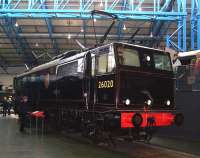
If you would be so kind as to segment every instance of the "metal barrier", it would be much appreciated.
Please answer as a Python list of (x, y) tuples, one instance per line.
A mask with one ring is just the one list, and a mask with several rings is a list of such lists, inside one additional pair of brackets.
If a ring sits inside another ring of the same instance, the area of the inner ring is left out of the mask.
[[(29, 115), (29, 122), (30, 134), (32, 134), (32, 130), (34, 126), (37, 136), (39, 133), (39, 129), (41, 129), (41, 133), (43, 136), (44, 132), (44, 127), (45, 117), (44, 112), (38, 111), (34, 111), (36, 112), (31, 112)], [(39, 128), (39, 124), (41, 121), (41, 125)]]

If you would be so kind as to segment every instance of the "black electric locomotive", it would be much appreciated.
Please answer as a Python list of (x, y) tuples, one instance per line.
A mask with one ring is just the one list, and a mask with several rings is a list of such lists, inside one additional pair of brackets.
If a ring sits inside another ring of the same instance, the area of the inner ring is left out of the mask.
[(34, 68), (29, 71), (15, 77), (14, 82), (14, 87), (17, 95), (27, 95), (35, 109), (45, 111), (52, 125), (57, 125), (58, 127), (65, 128), (65, 126), (75, 126), (81, 130), (88, 134), (92, 131), (112, 131), (114, 133), (121, 130), (126, 131), (126, 129), (139, 132), (144, 131), (150, 135), (149, 129), (153, 127), (159, 127), (170, 126), (181, 121), (181, 115), (177, 115), (174, 103), (174, 77), (169, 53), (156, 49), (123, 43), (113, 43), (101, 46), (83, 52), (73, 51), (64, 54), (58, 58), (52, 61)]

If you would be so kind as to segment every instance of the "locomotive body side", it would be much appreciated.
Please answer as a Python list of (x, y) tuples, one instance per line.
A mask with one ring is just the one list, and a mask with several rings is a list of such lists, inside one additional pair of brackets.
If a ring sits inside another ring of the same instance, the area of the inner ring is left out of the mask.
[(181, 122), (181, 116), (176, 115), (176, 111), (174, 103), (174, 79), (170, 57), (168, 53), (158, 50), (144, 47), (121, 43), (112, 43), (66, 58), (61, 58), (33, 69), (30, 71), (15, 78), (15, 89), (17, 95), (26, 94), (32, 101), (32, 105), (38, 110), (42, 110), (46, 112), (51, 120), (53, 125), (58, 124), (62, 129), (69, 125), (87, 132), (89, 134), (93, 130), (101, 129), (108, 130), (135, 129), (135, 128), (143, 130), (150, 126), (153, 127), (170, 126), (175, 123), (177, 119)]

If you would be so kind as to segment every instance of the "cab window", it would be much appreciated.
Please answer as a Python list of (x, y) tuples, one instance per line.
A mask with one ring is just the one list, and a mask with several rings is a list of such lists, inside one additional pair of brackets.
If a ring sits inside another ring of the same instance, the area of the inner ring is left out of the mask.
[(78, 62), (76, 61), (74, 62), (68, 63), (63, 65), (59, 67), (58, 72), (58, 76), (64, 76), (62, 77), (66, 76), (70, 76), (73, 75), (77, 73)]
[(168, 55), (162, 54), (156, 54), (152, 55), (154, 56), (155, 69), (164, 70), (168, 71), (172, 71), (171, 62), (170, 57)]
[(63, 78), (61, 77), (74, 76), (82, 78), (83, 77), (84, 65), (83, 59), (81, 59), (83, 58), (79, 59), (75, 61), (65, 64), (61, 66), (59, 66), (57, 74), (57, 76)]
[(140, 67), (140, 63), (139, 54), (137, 50), (128, 48), (120, 47), (117, 48), (118, 58), (119, 64), (124, 65), (131, 66)]
[(115, 66), (115, 62), (114, 53), (111, 51), (107, 52), (109, 53), (100, 54), (96, 57), (97, 73), (97, 74), (101, 74), (110, 73), (114, 71)]

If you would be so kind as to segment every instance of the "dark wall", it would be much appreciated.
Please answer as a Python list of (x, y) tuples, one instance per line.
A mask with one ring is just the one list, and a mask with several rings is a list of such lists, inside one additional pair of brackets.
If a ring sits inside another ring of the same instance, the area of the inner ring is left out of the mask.
[(200, 140), (200, 92), (198, 91), (179, 91), (177, 92), (176, 93), (176, 101), (177, 109), (184, 114), (184, 124), (180, 127), (172, 126), (174, 127), (168, 127), (164, 129), (160, 129), (158, 133), (159, 134), (167, 136), (174, 137), (182, 138), (192, 140)]

